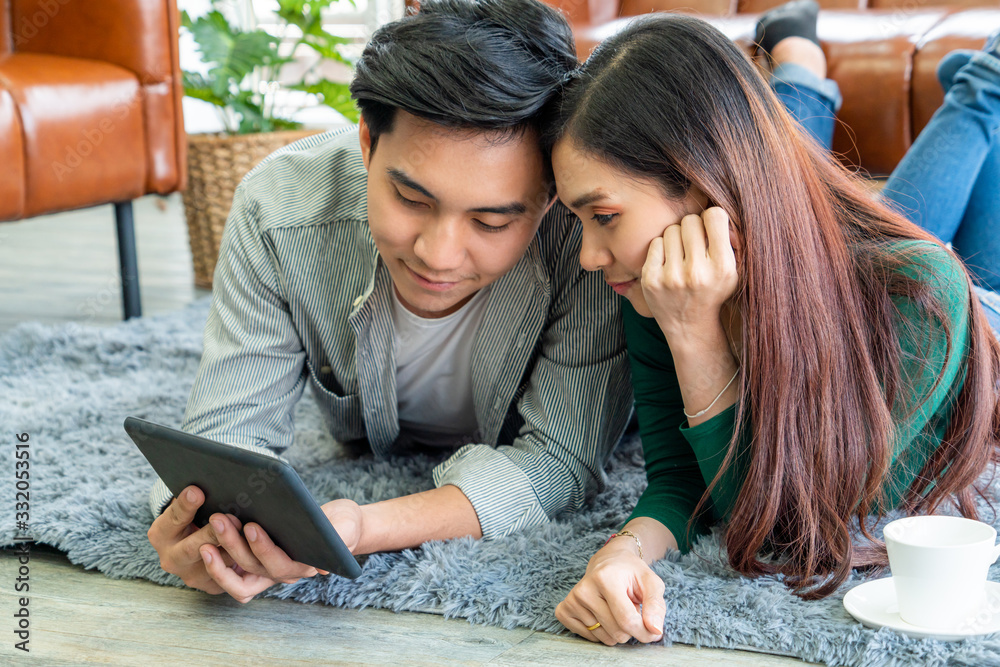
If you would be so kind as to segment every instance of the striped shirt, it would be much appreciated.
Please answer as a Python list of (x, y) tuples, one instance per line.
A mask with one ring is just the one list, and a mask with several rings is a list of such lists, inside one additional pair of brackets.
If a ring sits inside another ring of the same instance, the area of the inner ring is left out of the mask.
[[(366, 181), (356, 127), (302, 139), (270, 156), (247, 175), (236, 192), (223, 237), (204, 337), (204, 351), (181, 428), (213, 440), (280, 455), (293, 441), (293, 406), (309, 383), (332, 434), (339, 442), (366, 440), (376, 458), (390, 455), (399, 436), (390, 277), (376, 250), (367, 222)], [(455, 484), (467, 496), (478, 515), (484, 538), (498, 538), (580, 507), (604, 487), (603, 465), (623, 432), (632, 407), (631, 385), (618, 302), (599, 273), (583, 272), (578, 262), (582, 234), (574, 216), (558, 202), (547, 214), (522, 260), (493, 284), (472, 353), (473, 398), (479, 429), (476, 442), (462, 447), (432, 471), (435, 485)], [(159, 480), (150, 497), (154, 516), (162, 512), (172, 495)]]

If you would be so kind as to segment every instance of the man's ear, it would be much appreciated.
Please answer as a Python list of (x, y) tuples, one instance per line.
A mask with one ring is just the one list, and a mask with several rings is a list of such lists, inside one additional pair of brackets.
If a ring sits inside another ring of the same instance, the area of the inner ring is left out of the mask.
[(366, 170), (369, 170), (372, 149), (371, 146), (371, 137), (370, 130), (362, 116), (359, 121), (359, 137), (362, 154), (363, 163)]

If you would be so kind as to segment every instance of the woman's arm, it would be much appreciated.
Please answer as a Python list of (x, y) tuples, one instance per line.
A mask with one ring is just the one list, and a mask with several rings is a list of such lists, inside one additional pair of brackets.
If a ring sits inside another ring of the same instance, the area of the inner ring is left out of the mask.
[(642, 318), (630, 304), (622, 307), (647, 474), (648, 485), (622, 533), (610, 541), (590, 559), (585, 575), (557, 607), (556, 616), (569, 629), (590, 640), (612, 645), (634, 637), (643, 643), (661, 638), (665, 611), (662, 581), (648, 565), (673, 548), (689, 548), (691, 525), (700, 532), (707, 528), (701, 516), (692, 521), (693, 513), (707, 486), (699, 458), (680, 431), (682, 426), (709, 434), (697, 441), (708, 454), (710, 479), (715, 475), (733, 431), (712, 427), (737, 400), (738, 392), (734, 379), (738, 368), (720, 318), (723, 303), (732, 295), (736, 284), (735, 258), (729, 237), (728, 215), (714, 207), (701, 216), (688, 215), (651, 242), (642, 278), (643, 297), (655, 320)]

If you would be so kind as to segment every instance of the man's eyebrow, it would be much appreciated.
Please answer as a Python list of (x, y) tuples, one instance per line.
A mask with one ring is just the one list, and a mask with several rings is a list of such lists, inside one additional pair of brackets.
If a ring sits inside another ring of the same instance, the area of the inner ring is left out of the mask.
[(388, 176), (406, 187), (415, 191), (437, 202), (436, 197), (424, 187), (412, 179), (402, 171), (394, 168), (388, 168), (386, 171)]
[[(504, 205), (494, 206), (488, 206), (473, 208), (468, 212), (477, 213), (489, 213), (503, 215), (519, 215), (524, 214), (527, 210), (526, 204), (520, 202), (512, 202)], [(400, 170), (395, 168), (388, 168), (386, 171), (388, 176), (393, 180), (437, 202), (437, 198), (429, 191)]]
[(598, 190), (596, 190), (584, 195), (580, 196), (570, 204), (570, 208), (578, 209), (600, 200), (606, 198), (606, 195)]
[(514, 202), (500, 206), (495, 206), (481, 207), (470, 209), (470, 212), (477, 213), (490, 213), (502, 215), (520, 215), (525, 213), (527, 209), (526, 204), (519, 202)]

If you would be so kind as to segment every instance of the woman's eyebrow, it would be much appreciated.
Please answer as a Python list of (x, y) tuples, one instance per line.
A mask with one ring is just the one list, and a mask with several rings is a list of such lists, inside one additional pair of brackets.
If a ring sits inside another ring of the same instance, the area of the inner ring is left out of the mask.
[(600, 200), (604, 199), (608, 196), (598, 190), (596, 190), (581, 196), (576, 199), (570, 204), (570, 208), (581, 208)]

